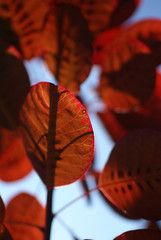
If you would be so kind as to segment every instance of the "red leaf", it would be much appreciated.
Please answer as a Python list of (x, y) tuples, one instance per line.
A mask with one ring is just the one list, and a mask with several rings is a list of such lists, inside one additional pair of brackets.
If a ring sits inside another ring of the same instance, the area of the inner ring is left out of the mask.
[(115, 28), (107, 30), (100, 35), (93, 43), (94, 50), (93, 57), (93, 62), (94, 64), (98, 64), (102, 66), (104, 62), (108, 56), (108, 51), (107, 53), (108, 46), (110, 46), (113, 40), (114, 41), (116, 37), (117, 39), (117, 35), (119, 35), (123, 30), (120, 27), (116, 28)]
[(153, 62), (154, 65), (157, 65), (161, 63), (161, 20), (157, 19), (149, 19), (147, 20), (143, 20), (134, 24), (134, 25), (127, 27), (123, 33), (119, 37), (119, 38), (115, 40), (120, 42), (124, 41), (126, 39), (137, 39), (144, 43), (145, 45), (149, 47), (151, 51), (151, 55)]
[(150, 239), (156, 240), (160, 240), (161, 238), (161, 231), (149, 230), (146, 229), (143, 229), (139, 230), (129, 231), (122, 234), (115, 238), (114, 240), (146, 240), (144, 239), (148, 240), (152, 240)]
[(16, 129), (18, 125), (19, 121), (18, 116), (19, 118), (19, 111), (28, 92), (30, 87), (30, 85), (27, 73), (23, 65), (22, 61), (21, 61), (14, 56), (8, 53), (6, 53), (6, 46), (4, 46), (1, 42), (0, 45), (0, 73), (1, 71), (0, 80), (1, 84), (0, 93), (0, 126), (11, 129)]
[(22, 239), (22, 235), (24, 240), (39, 239), (39, 240), (43, 239), (43, 234), (40, 228), (43, 228), (45, 224), (45, 210), (40, 204), (35, 197), (25, 193), (22, 193), (13, 198), (9, 203), (6, 209), (5, 220), (5, 224), (13, 237), (13, 239), (17, 240)]
[[(56, 78), (60, 85), (66, 88), (72, 92), (78, 92), (81, 83), (85, 81), (90, 71), (92, 63), (92, 50), (91, 39), (87, 24), (80, 11), (79, 7), (68, 4), (54, 4), (49, 1), (38, 0), (30, 1), (18, 0), (20, 1), (11, 1), (7, 6), (9, 14), (8, 18), (11, 22), (11, 26), (18, 38), (23, 57), (26, 59), (30, 59), (36, 56), (42, 56), (49, 68)], [(3, 18), (3, 11), (5, 11), (1, 5), (0, 7), (0, 14)]]
[(40, 83), (34, 86), (33, 86), (24, 104), (20, 114), (21, 122), (21, 128), (27, 153), (31, 160), (34, 167), (42, 179), (49, 189), (54, 188), (52, 187), (72, 183), (78, 179), (86, 172), (90, 165), (93, 157), (93, 133), (89, 118), (84, 108), (74, 96), (62, 87), (47, 83)]
[(98, 113), (98, 114), (101, 119), (107, 130), (110, 134), (114, 141), (117, 141), (129, 131), (139, 128), (149, 128), (161, 131), (161, 98), (160, 100), (161, 93), (160, 80), (160, 75), (161, 74), (157, 73), (157, 77), (155, 87), (153, 91), (152, 95), (145, 105), (144, 105), (140, 108), (139, 108), (134, 112), (126, 112), (122, 113), (110, 111), (111, 110), (107, 110), (104, 112)]
[[(70, 5), (65, 4), (61, 4), (53, 8), (53, 16), (50, 16), (43, 34), (45, 34), (47, 47), (45, 46), (44, 60), (48, 63), (49, 68), (56, 78), (60, 85), (64, 87), (73, 93), (77, 93), (79, 90), (80, 84), (85, 81), (91, 69), (92, 63), (92, 48), (90, 35), (87, 24), (82, 15), (78, 7)], [(52, 32), (50, 31), (52, 27)]]
[(107, 49), (108, 54), (103, 64), (102, 69), (102, 73), (101, 77), (100, 82), (99, 92), (104, 101), (109, 109), (112, 109), (118, 111), (129, 111), (137, 107), (147, 101), (151, 94), (155, 84), (155, 68), (152, 63), (150, 53), (148, 48), (144, 44), (137, 40), (133, 39), (127, 40), (125, 42), (114, 47), (114, 45)]
[(0, 178), (4, 181), (14, 181), (20, 179), (26, 175), (32, 170), (32, 166), (26, 154), (23, 143), (21, 137), (13, 132), (6, 129), (0, 128), (0, 160), (1, 158), (0, 165)]
[(161, 198), (160, 183), (161, 179), (160, 166), (160, 157), (161, 151), (160, 147), (161, 139), (161, 133), (153, 130), (146, 129), (142, 129), (129, 133), (119, 140), (116, 144), (110, 155), (109, 159), (104, 168), (100, 176), (99, 183), (101, 190), (109, 200), (121, 210), (125, 211), (131, 215), (138, 217), (152, 220), (156, 220), (161, 219)]
[(140, 2), (140, 0), (119, 0), (118, 3), (117, 7), (114, 10), (111, 16), (109, 25), (110, 27), (114, 27), (119, 25), (123, 22), (128, 19), (138, 6)]
[(87, 21), (88, 23), (89, 29), (93, 37), (93, 39), (95, 39), (104, 31), (108, 28), (110, 20), (111, 15), (117, 5), (118, 0), (106, 0), (108, 1), (100, 0), (96, 0), (92, 1), (84, 0), (81, 5), (81, 10), (84, 17)]

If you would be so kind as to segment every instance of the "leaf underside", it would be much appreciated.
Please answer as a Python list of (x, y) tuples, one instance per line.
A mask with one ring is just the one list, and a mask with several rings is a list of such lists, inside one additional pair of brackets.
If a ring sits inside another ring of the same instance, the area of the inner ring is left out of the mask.
[(93, 157), (93, 133), (89, 118), (84, 108), (74, 96), (62, 87), (47, 83), (40, 83), (34, 86), (33, 86), (24, 104), (20, 114), (21, 124), (21, 129), (27, 153), (34, 167), (42, 179), (49, 189), (54, 187), (71, 183), (77, 180), (86, 172), (90, 165)]
[(160, 148), (161, 140), (161, 136), (160, 132), (148, 129), (141, 129), (130, 132), (118, 141), (111, 153), (109, 159), (100, 175), (99, 184), (102, 191), (109, 200), (120, 209), (134, 216), (151, 220), (156, 220), (161, 219), (161, 193), (160, 189), (161, 173), (160, 156), (161, 152)]
[(43, 238), (43, 234), (41, 230), (41, 228), (43, 228), (45, 224), (45, 210), (40, 204), (35, 197), (25, 193), (22, 193), (11, 199), (7, 206), (6, 211), (4, 222), (14, 239), (22, 239), (22, 235), (24, 240), (33, 239), (38, 239), (42, 240)]
[(31, 163), (28, 158), (26, 154), (21, 136), (17, 133), (16, 135), (15, 132), (8, 130), (4, 128), (0, 128), (0, 179), (7, 182), (12, 181), (18, 180), (22, 178), (28, 174), (33, 169)]

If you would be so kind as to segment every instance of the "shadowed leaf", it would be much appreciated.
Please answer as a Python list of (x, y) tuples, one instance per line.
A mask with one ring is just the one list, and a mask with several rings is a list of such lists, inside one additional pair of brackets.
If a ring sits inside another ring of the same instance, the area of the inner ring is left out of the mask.
[(28, 78), (27, 73), (21, 61), (12, 55), (6, 52), (6, 47), (2, 44), (0, 42), (0, 82), (1, 86), (0, 91), (0, 126), (11, 129), (16, 129), (18, 125), (19, 121), (18, 117), (19, 113), (19, 111), (28, 92), (30, 87), (29, 79)]
[(0, 196), (0, 224), (4, 222), (3, 221), (5, 213), (5, 207), (2, 199)]
[(113, 109), (118, 112), (118, 111), (131, 110), (137, 107), (145, 102), (150, 96), (154, 87), (156, 75), (155, 74), (155, 68), (152, 62), (150, 54), (148, 47), (139, 41), (134, 39), (130, 41), (129, 40), (112, 48), (108, 48), (106, 60), (104, 62), (102, 68), (102, 73), (100, 81), (99, 92), (104, 101), (109, 109)]
[(22, 138), (17, 134), (13, 132), (3, 128), (0, 128), (0, 178), (4, 181), (14, 181), (20, 179), (26, 175), (32, 170), (32, 166), (26, 154), (22, 140)]
[(139, 128), (149, 128), (161, 131), (161, 97), (160, 99), (161, 93), (161, 76), (158, 72), (157, 74), (156, 83), (154, 89), (150, 98), (141, 108), (137, 108), (135, 112), (126, 112), (126, 111), (122, 113), (111, 111), (107, 109), (106, 111), (98, 113), (99, 116), (107, 130), (115, 142), (116, 141), (117, 141), (129, 131)]
[(49, 190), (55, 186), (65, 185), (73, 182), (80, 178), (87, 170), (91, 163), (93, 155), (93, 133), (89, 118), (84, 108), (74, 96), (62, 87), (47, 83), (40, 83), (34, 86), (33, 86), (24, 104), (20, 114), (21, 122), (21, 128), (27, 153), (31, 160), (33, 165)]
[(117, 142), (115, 146), (110, 155), (109, 159), (100, 175), (99, 184), (101, 190), (109, 200), (121, 210), (126, 212), (137, 217), (143, 218), (151, 220), (156, 220), (161, 219), (161, 197), (160, 184), (161, 180), (160, 165), (160, 156), (161, 152), (160, 148), (161, 140), (161, 133), (159, 132), (148, 129), (143, 129), (141, 130), (137, 130), (127, 134)]
[(35, 197), (25, 193), (21, 193), (12, 199), (9, 203), (6, 209), (5, 218), (4, 222), (8, 229), (11, 234), (15, 240), (22, 240), (22, 235), (24, 240), (39, 239), (43, 239), (43, 233), (40, 228), (44, 228), (45, 220), (45, 210), (40, 204)]
[(146, 240), (144, 239), (148, 240), (152, 240), (150, 239), (156, 240), (160, 240), (161, 238), (161, 231), (149, 230), (146, 229), (143, 229), (139, 230), (129, 231), (122, 234), (115, 238), (114, 240)]
[(0, 223), (0, 240), (12, 240), (12, 238), (6, 227)]
[(118, 3), (117, 7), (114, 10), (110, 18), (110, 22), (109, 24), (110, 28), (113, 27), (120, 25), (120, 24), (129, 18), (138, 6), (140, 2), (140, 0), (119, 0)]

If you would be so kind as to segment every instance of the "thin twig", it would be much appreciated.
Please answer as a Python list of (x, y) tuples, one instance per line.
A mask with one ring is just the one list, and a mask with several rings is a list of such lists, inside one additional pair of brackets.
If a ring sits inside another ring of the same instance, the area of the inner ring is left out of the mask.
[(45, 229), (44, 240), (48, 240), (50, 239), (51, 227), (51, 223), (53, 218), (52, 215), (53, 215), (52, 212), (52, 200), (53, 190), (48, 190), (47, 196), (47, 200), (46, 213), (46, 222)]

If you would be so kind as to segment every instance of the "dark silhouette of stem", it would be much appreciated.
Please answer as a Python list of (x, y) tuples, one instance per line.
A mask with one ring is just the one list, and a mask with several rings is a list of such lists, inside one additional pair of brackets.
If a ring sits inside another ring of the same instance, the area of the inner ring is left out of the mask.
[(47, 201), (46, 212), (46, 216), (45, 229), (44, 240), (50, 240), (51, 226), (52, 221), (53, 217), (52, 214), (53, 216), (52, 211), (52, 202), (53, 192), (53, 188), (52, 190), (48, 190), (47, 195)]

